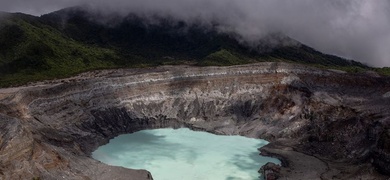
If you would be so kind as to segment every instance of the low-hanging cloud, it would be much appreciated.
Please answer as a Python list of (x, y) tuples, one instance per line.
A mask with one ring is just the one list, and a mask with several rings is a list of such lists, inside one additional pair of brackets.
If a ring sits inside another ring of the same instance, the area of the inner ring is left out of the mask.
[(200, 22), (205, 25), (219, 23), (218, 29), (221, 31), (235, 33), (243, 40), (249, 42), (254, 42), (270, 33), (283, 33), (303, 43), (313, 47), (323, 52), (337, 55), (353, 59), (374, 66), (390, 66), (390, 1), (386, 0), (282, 0), (130, 0), (32, 0), (28, 1), (22, 0), (15, 0), (8, 2), (0, 2), (0, 10), (7, 11), (18, 11), (38, 15), (69, 6), (86, 5), (103, 13), (125, 15), (129, 13), (133, 13), (143, 16), (150, 17), (154, 15), (163, 16), (169, 16), (189, 23)]

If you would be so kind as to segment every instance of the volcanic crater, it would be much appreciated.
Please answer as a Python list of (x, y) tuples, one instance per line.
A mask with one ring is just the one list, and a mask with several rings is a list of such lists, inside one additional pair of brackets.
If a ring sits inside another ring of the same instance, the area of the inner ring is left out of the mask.
[(107, 165), (91, 158), (91, 153), (97, 148), (118, 135), (144, 130), (171, 127), (175, 128), (186, 127), (194, 130), (226, 135), (237, 135), (268, 140), (271, 143), (260, 149), (261, 154), (278, 158), (283, 162), (278, 176), (282, 179), (387, 179), (390, 174), (390, 97), (390, 79), (386, 77), (373, 77), (361, 74), (350, 74), (337, 71), (319, 69), (296, 64), (280, 63), (279, 62), (222, 67), (164, 66), (152, 68), (105, 70), (88, 72), (72, 78), (35, 83), (28, 86), (0, 89), (0, 179), (7, 179), (130, 179), (152, 179), (152, 174), (145, 170), (134, 170)]

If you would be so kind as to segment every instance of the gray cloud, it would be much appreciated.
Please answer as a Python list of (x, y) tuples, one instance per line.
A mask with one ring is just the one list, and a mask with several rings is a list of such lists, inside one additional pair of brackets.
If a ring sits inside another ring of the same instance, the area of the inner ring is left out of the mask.
[(238, 34), (243, 40), (249, 43), (254, 42), (270, 32), (278, 32), (283, 33), (323, 52), (337, 55), (357, 60), (375, 66), (390, 66), (390, 2), (386, 0), (272, 0), (109, 0), (15, 0), (7, 2), (0, 2), (0, 10), (7, 11), (18, 11), (38, 15), (50, 12), (65, 7), (89, 3), (89, 7), (108, 14), (117, 13), (124, 15), (130, 12), (147, 17), (152, 15), (169, 16), (191, 23), (197, 21), (207, 25), (216, 22), (220, 23), (219, 30)]

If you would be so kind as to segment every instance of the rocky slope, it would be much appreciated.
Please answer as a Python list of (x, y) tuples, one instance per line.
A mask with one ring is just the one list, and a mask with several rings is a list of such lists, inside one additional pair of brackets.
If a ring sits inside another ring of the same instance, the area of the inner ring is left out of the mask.
[(284, 164), (281, 170), (281, 179), (387, 179), (390, 174), (390, 101), (390, 78), (385, 78), (323, 70), (285, 63), (261, 63), (241, 66), (217, 67), (165, 66), (156, 68), (108, 70), (85, 73), (77, 77), (10, 89), (0, 89), (0, 178), (5, 179), (30, 179), (37, 177), (44, 179), (122, 179), (152, 179), (152, 174), (143, 170), (133, 170), (109, 166), (90, 158), (91, 152), (117, 135), (145, 129), (168, 127), (186, 127), (218, 134), (237, 135), (266, 139), (272, 142), (260, 150), (264, 154), (280, 158)]

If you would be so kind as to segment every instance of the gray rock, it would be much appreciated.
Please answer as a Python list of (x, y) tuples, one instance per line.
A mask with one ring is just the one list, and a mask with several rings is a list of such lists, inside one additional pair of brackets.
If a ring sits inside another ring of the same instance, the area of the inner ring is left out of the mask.
[(384, 94), (383, 95), (384, 98), (390, 98), (390, 91)]

